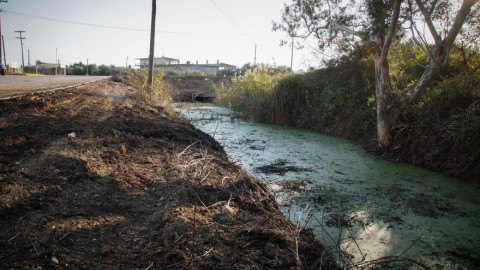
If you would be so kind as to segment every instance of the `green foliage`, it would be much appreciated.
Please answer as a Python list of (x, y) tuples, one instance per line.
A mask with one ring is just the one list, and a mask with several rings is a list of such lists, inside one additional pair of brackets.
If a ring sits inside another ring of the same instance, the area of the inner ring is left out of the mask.
[(222, 70), (218, 70), (216, 75), (219, 76), (234, 76), (240, 71), (237, 69), (224, 69)]
[(465, 114), (480, 102), (480, 73), (473, 74), (463, 73), (456, 76), (447, 78), (438, 82), (427, 91), (420, 103), (416, 105), (419, 117), (423, 122), (430, 121), (439, 121), (443, 119), (447, 119), (452, 116), (456, 116)]
[[(375, 138), (376, 112), (376, 105), (374, 87), (374, 69), (368, 44), (356, 44), (355, 50), (348, 55), (328, 62), (326, 68), (299, 74), (281, 72), (277, 74), (271, 69), (258, 68), (235, 79), (231, 87), (225, 86), (217, 87), (217, 102), (224, 105), (231, 105), (237, 110), (243, 113), (245, 117), (268, 123), (306, 128), (370, 143)], [(480, 69), (478, 64), (480, 52), (456, 46), (451, 50), (451, 62), (435, 79), (420, 102), (402, 108), (399, 124), (414, 123), (421, 125), (461, 118), (466, 119), (462, 124), (465, 130), (476, 130), (480, 134), (480, 86)], [(400, 94), (407, 90), (423, 72), (423, 65), (428, 64), (428, 56), (415, 47), (412, 43), (396, 43), (392, 46), (390, 63), (394, 92)], [(468, 56), (468, 62), (464, 61), (463, 55)]]
[(389, 64), (390, 66), (390, 79), (395, 92), (402, 92), (415, 84), (415, 83), (421, 76), (424, 71), (424, 66), (428, 65), (429, 60), (429, 56), (411, 41), (404, 43), (397, 43), (392, 46), (390, 50)]
[(202, 71), (196, 70), (189, 70), (185, 71), (173, 69), (169, 69), (165, 71), (164, 70), (166, 76), (205, 76), (209, 75)]
[(173, 113), (172, 98), (164, 89), (164, 84), (163, 80), (164, 74), (162, 70), (155, 70), (152, 87), (150, 88), (147, 83), (148, 79), (148, 69), (141, 69), (138, 73), (139, 80), (138, 81), (137, 86), (140, 91), (139, 96), (142, 101), (150, 104), (155, 105), (162, 106), (168, 113)]
[[(88, 64), (88, 75), (97, 76), (103, 76), (126, 75), (135, 75), (135, 70), (130, 66), (126, 68), (124, 67), (117, 67), (113, 65), (102, 65), (98, 66), (98, 68), (96, 64)], [(66, 65), (66, 75), (86, 75), (87, 69), (87, 65), (83, 64), (82, 62), (78, 62), (71, 65)]]
[(327, 68), (316, 70), (301, 74), (290, 73), (288, 68), (284, 67), (274, 68), (257, 68), (252, 71), (246, 71), (245, 75), (235, 78), (231, 87), (217, 87), (217, 103), (233, 106), (237, 110), (243, 113), (245, 117), (252, 118), (258, 121), (275, 124), (308, 128), (329, 133), (326, 128), (340, 129), (339, 116), (348, 118), (349, 123), (354, 121), (357, 126), (351, 129), (347, 137), (360, 137), (365, 134), (369, 134), (375, 130), (375, 111), (368, 107), (367, 101), (374, 94), (373, 83), (373, 65), (367, 49), (360, 45), (354, 55), (330, 62)]
[(193, 70), (188, 70), (183, 73), (187, 76), (206, 76), (207, 74), (201, 71)]
[(261, 115), (266, 108), (265, 100), (271, 95), (281, 78), (285, 77), (289, 73), (277, 69), (266, 66), (262, 66), (245, 72), (245, 74), (234, 78), (232, 84), (227, 87), (223, 85), (216, 87), (216, 102), (225, 105), (233, 106), (237, 110), (244, 112), (245, 115), (261, 121)]
[[(455, 44), (450, 51), (450, 60), (447, 66), (441, 69), (439, 73), (419, 102), (411, 105), (403, 111), (403, 115), (408, 114), (411, 122), (413, 118), (420, 123), (436, 122), (445, 120), (452, 116), (456, 116), (467, 113), (471, 105), (480, 102), (480, 51), (479, 47), (473, 46), (464, 46), (461, 44)], [(393, 45), (391, 52), (390, 68), (392, 83), (397, 93), (401, 93), (408, 90), (420, 76), (423, 73), (424, 67), (428, 62), (428, 56), (410, 42)]]
[(165, 75), (170, 76), (177, 76), (182, 75), (182, 72), (175, 70), (167, 70), (165, 73)]

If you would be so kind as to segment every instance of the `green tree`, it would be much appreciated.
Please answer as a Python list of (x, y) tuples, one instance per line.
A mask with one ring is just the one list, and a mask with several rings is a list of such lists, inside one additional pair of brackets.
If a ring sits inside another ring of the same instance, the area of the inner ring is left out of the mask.
[[(472, 9), (480, 0), (465, 0), (453, 3), (447, 0), (366, 0), (361, 2), (350, 0), (293, 0), (289, 5), (285, 5), (280, 23), (273, 24), (273, 30), (285, 31), (290, 37), (306, 38), (313, 35), (318, 39), (320, 48), (331, 46), (340, 52), (345, 51), (353, 36), (371, 44), (371, 53), (374, 59), (375, 73), (375, 86), (377, 110), (377, 133), (379, 147), (385, 150), (389, 148), (391, 139), (390, 132), (396, 118), (394, 111), (396, 102), (406, 103), (419, 98), (425, 91), (440, 69), (448, 62), (450, 50), (461, 31), (464, 24), (469, 22)], [(390, 77), (389, 56), (390, 48), (395, 38), (400, 38), (407, 34), (414, 41), (429, 58), (428, 63), (425, 67), (422, 74), (413, 85), (404, 91), (402, 97), (396, 98), (393, 94)], [(423, 24), (427, 25), (432, 42), (428, 42), (429, 39), (423, 31), (419, 30)], [(471, 28), (476, 28), (470, 24)]]

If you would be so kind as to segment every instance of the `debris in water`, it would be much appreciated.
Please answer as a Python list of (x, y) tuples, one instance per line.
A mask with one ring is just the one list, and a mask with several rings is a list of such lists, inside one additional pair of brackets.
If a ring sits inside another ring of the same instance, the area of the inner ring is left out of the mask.
[(290, 172), (294, 172), (311, 171), (310, 169), (294, 166), (287, 166), (287, 161), (282, 159), (278, 159), (273, 163), (269, 165), (262, 166), (255, 168), (255, 171), (260, 172), (267, 174), (272, 174), (285, 175), (285, 173)]
[(55, 264), (59, 264), (59, 262), (57, 258), (53, 257), (51, 258), (51, 262)]

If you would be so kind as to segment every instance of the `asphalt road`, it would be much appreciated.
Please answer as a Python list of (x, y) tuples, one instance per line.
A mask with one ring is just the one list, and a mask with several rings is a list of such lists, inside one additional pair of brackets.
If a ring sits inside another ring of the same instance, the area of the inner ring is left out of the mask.
[(0, 77), (0, 99), (4, 99), (10, 97), (22, 95), (33, 92), (50, 90), (58, 88), (62, 88), (76, 85), (111, 78), (108, 76), (56, 76), (51, 75), (41, 76), (24, 76), (9, 75)]

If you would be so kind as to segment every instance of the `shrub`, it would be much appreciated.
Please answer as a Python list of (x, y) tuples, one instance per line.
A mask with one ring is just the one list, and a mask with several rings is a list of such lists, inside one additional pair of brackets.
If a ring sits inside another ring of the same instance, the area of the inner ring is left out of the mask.
[(163, 74), (162, 70), (156, 70), (153, 79), (153, 84), (150, 90), (147, 83), (148, 77), (148, 72), (146, 69), (142, 69), (138, 74), (139, 78), (138, 84), (137, 86), (140, 91), (139, 96), (142, 101), (150, 104), (157, 105), (164, 107), (169, 113), (173, 113), (172, 98), (164, 89)]
[(204, 72), (199, 71), (195, 70), (187, 70), (186, 72), (185, 70), (185, 75), (188, 76), (205, 76), (208, 75)]
[(179, 71), (175, 70), (167, 70), (165, 73), (165, 75), (172, 76), (178, 76), (183, 74)]
[(227, 87), (223, 85), (216, 87), (216, 102), (223, 105), (231, 106), (235, 109), (241, 111), (246, 117), (250, 117), (258, 121), (263, 121), (262, 116), (267, 108), (267, 99), (273, 92), (280, 79), (286, 76), (287, 72), (277, 72), (267, 66), (262, 67), (258, 67), (252, 70), (248, 71), (243, 75), (234, 78), (231, 85)]

